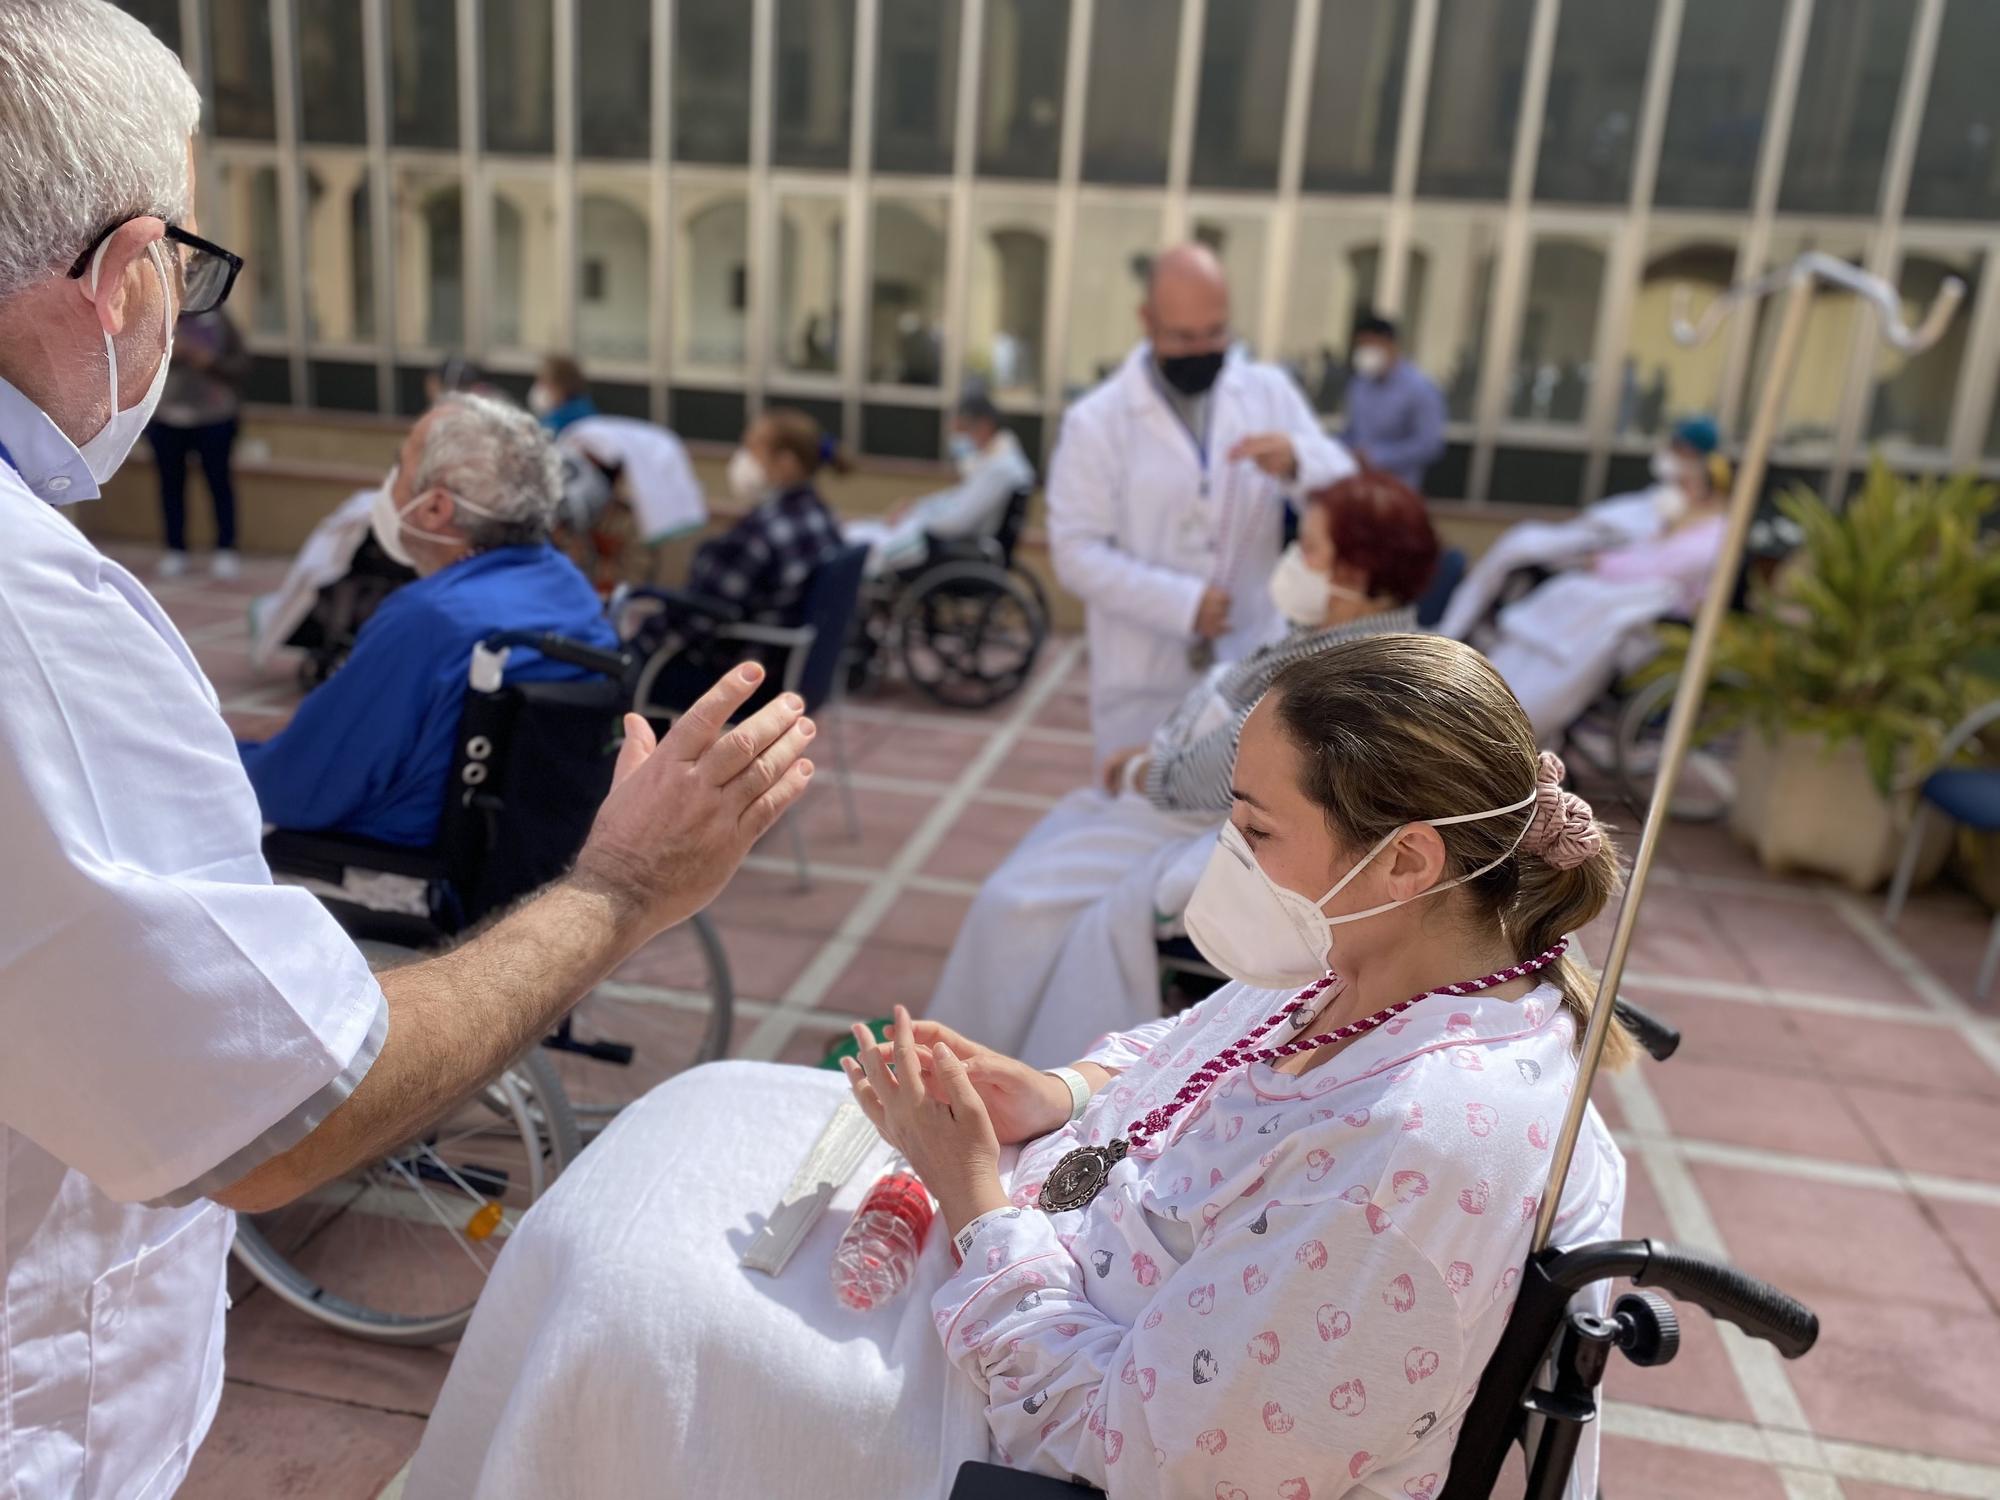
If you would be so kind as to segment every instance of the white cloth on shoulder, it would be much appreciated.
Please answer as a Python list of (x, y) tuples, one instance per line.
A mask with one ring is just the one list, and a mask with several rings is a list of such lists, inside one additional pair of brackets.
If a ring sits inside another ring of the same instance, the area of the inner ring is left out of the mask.
[(348, 575), (355, 555), (369, 535), (372, 505), (378, 489), (370, 488), (353, 494), (313, 528), (278, 589), (254, 599), (250, 607), (250, 654), (253, 665), (263, 667), (314, 609), (322, 589)]

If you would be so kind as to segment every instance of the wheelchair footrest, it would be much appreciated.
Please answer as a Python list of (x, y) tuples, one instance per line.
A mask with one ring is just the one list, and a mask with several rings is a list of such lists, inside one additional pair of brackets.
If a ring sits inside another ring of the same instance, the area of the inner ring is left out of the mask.
[(635, 1054), (633, 1045), (609, 1041), (583, 1041), (566, 1034), (557, 1034), (543, 1039), (543, 1047), (582, 1056), (620, 1066), (629, 1066)]

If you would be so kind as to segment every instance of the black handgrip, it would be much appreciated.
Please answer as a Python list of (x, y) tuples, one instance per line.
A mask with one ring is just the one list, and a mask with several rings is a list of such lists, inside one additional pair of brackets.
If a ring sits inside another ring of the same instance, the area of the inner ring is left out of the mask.
[(1632, 1279), (1639, 1286), (1656, 1286), (1772, 1345), (1786, 1358), (1797, 1359), (1813, 1348), (1819, 1333), (1818, 1319), (1811, 1309), (1778, 1289), (1703, 1253), (1655, 1240), (1647, 1240), (1647, 1263)]
[(633, 658), (627, 653), (599, 648), (553, 634), (524, 631), (506, 631), (488, 636), (482, 644), (490, 651), (524, 646), (547, 658), (583, 668), (617, 680), (622, 680), (635, 668)]
[(1615, 1003), (1614, 1014), (1644, 1050), (1657, 1061), (1664, 1062), (1676, 1052), (1681, 1041), (1681, 1032), (1663, 1019), (1620, 997)]

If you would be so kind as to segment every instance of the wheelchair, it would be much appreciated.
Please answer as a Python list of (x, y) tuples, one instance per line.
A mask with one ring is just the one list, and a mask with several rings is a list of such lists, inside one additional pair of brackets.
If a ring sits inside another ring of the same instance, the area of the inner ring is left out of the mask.
[[(281, 1210), (239, 1218), (236, 1258), (285, 1302), (351, 1335), (399, 1344), (436, 1344), (458, 1337), (511, 1226), (616, 1110), (675, 1070), (724, 1055), (733, 1024), (733, 993), (725, 954), (712, 926), (700, 915), (670, 936), (675, 970), (695, 977), (681, 994), (606, 983), (581, 1002), (549, 1038), (418, 1139)], [(373, 960), (408, 958), (444, 943), (564, 872), (580, 846), (609, 785), (634, 666), (629, 656), (542, 634), (499, 633), (475, 649), (437, 843), (413, 850), (347, 835), (277, 830), (266, 835), (265, 856), (276, 878), (313, 890)], [(583, 680), (502, 683), (506, 655), (522, 647), (593, 673)]]
[(306, 692), (326, 681), (344, 662), (353, 649), (358, 632), (391, 593), (417, 577), (414, 571), (392, 560), (371, 535), (361, 541), (344, 576), (320, 588), (311, 611), (282, 643), (302, 650), (298, 671), (299, 686)]
[(895, 668), (923, 694), (947, 708), (984, 709), (1005, 700), (1026, 682), (1048, 633), (1050, 613), (1045, 588), (1032, 573), (1016, 564), (1015, 555), (1027, 518), (1033, 492), (1023, 489), (1012, 494), (992, 536), (950, 541), (928, 536), (923, 560), (873, 581), (866, 590), (849, 668), (849, 685), (857, 689), (882, 680)]

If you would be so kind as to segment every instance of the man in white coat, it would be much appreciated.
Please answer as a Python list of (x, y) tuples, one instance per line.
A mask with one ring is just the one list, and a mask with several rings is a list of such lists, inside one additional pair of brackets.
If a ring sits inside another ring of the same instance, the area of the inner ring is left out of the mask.
[(571, 873), (447, 955), (376, 974), (312, 894), (273, 884), (262, 855), (259, 807), (209, 685), (174, 625), (132, 574), (99, 552), (64, 514), (117, 471), (160, 399), (177, 315), (222, 305), (241, 263), (195, 230), (190, 143), (201, 100), (176, 59), (141, 23), (102, 0), (0, 0), (0, 1469), (0, 1493), (23, 1500), (159, 1500), (177, 1490), (220, 1400), (231, 1209), (270, 1210), (391, 1151), (507, 1065), (641, 942), (702, 907), (805, 784), (810, 723), (789, 694), (730, 730), (761, 673), (739, 667), (655, 746), (643, 720), (630, 719), (616, 782)]
[(1236, 660), (1273, 638), (1282, 627), (1265, 587), (1279, 556), (1284, 498), (1327, 486), (1357, 469), (1346, 449), (1325, 434), (1289, 375), (1232, 349), (1228, 286), (1221, 265), (1206, 247), (1184, 244), (1155, 260), (1139, 315), (1145, 337), (1116, 372), (1072, 406), (1064, 420), (1048, 483), (1049, 530), (1057, 576), (1087, 606), (1092, 730), (1098, 759), (1146, 741), (1212, 662)]

